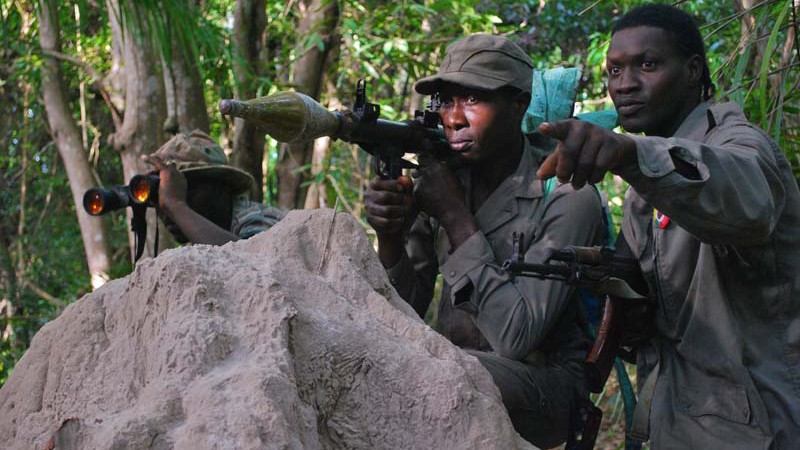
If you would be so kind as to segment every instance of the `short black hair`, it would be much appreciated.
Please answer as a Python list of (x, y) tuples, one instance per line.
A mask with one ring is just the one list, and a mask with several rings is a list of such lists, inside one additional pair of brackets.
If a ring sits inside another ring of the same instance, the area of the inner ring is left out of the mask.
[(640, 26), (646, 26), (660, 28), (671, 34), (680, 54), (687, 58), (696, 55), (701, 56), (703, 63), (703, 71), (701, 81), (703, 85), (702, 96), (704, 100), (708, 100), (714, 95), (715, 87), (711, 80), (703, 39), (698, 27), (692, 16), (676, 7), (665, 4), (647, 4), (633, 9), (618, 20), (612, 31), (612, 36), (619, 31)]

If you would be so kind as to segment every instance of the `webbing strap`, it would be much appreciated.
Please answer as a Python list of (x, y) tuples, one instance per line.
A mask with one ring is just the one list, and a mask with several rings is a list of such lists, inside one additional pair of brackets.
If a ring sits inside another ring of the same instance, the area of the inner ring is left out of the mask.
[(651, 406), (660, 369), (660, 357), (659, 360), (645, 379), (644, 385), (640, 391), (638, 401), (634, 412), (633, 421), (629, 434), (631, 438), (644, 442), (649, 439)]

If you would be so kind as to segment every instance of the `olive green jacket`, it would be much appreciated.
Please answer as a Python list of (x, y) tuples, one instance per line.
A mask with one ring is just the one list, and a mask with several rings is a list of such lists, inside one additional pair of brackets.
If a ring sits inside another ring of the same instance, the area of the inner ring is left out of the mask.
[[(788, 449), (800, 446), (800, 192), (781, 150), (759, 129), (748, 122), (736, 104), (700, 105), (689, 115), (672, 138), (636, 137), (639, 163), (620, 170), (620, 175), (631, 184), (624, 206), (623, 230), (657, 299), (656, 325), (657, 335), (650, 346), (639, 351), (639, 386), (646, 385), (647, 374), (656, 373), (649, 418), (650, 436), (653, 449)], [(654, 208), (669, 219), (657, 221)]]
[[(437, 329), (455, 344), (465, 348), (494, 352), (499, 355), (513, 360), (538, 359), (538, 351), (561, 352), (561, 357), (580, 363), (586, 355), (588, 341), (583, 330), (576, 325), (576, 307), (573, 288), (557, 281), (521, 277), (513, 278), (500, 267), (511, 256), (513, 232), (525, 233), (524, 249), (526, 262), (543, 262), (549, 250), (571, 245), (594, 245), (604, 234), (599, 196), (590, 186), (576, 192), (570, 185), (558, 186), (545, 202), (543, 194), (543, 183), (535, 177), (537, 164), (528, 141), (516, 172), (501, 183), (474, 215), (480, 230), (452, 252), (445, 230), (433, 219), (423, 214), (418, 216), (407, 237), (406, 254), (388, 273), (399, 294), (422, 315), (427, 309), (432, 299), (437, 272), (442, 274), (444, 285), (438, 311)], [(468, 170), (459, 174), (468, 197), (471, 189)]]

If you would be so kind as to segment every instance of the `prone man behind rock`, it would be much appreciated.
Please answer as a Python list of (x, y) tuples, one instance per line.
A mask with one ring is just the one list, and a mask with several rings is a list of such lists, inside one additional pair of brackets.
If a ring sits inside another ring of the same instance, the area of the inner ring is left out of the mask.
[(442, 124), (453, 154), (447, 163), (422, 158), (413, 185), (405, 176), (395, 180), (373, 179), (364, 199), (367, 219), (377, 233), (380, 259), (399, 294), (423, 316), (431, 303), (436, 276), (441, 272), (444, 282), (435, 328), (450, 340), (474, 355), (492, 375), (517, 432), (540, 447), (553, 447), (566, 439), (571, 403), (587, 394), (583, 363), (591, 340), (579, 314), (575, 289), (556, 281), (512, 277), (501, 269), (502, 262), (511, 256), (514, 231), (525, 233), (525, 260), (544, 260), (551, 249), (567, 246), (600, 244), (604, 232), (599, 197), (592, 186), (577, 190), (567, 183), (559, 186), (545, 199), (543, 182), (534, 176), (538, 166), (532, 146), (521, 131), (521, 122), (530, 101), (533, 63), (524, 51), (504, 37), (480, 34), (467, 37), (449, 46), (438, 74), (419, 80), (414, 87), (420, 94), (439, 95)]
[(285, 211), (250, 201), (249, 194), (254, 183), (252, 176), (237, 168), (230, 166), (221, 147), (205, 133), (199, 130), (177, 134), (151, 155), (142, 157), (143, 161), (150, 163), (156, 168), (159, 176), (159, 216), (165, 226), (178, 242), (218, 245), (240, 239), (245, 239), (270, 228), (285, 216)]

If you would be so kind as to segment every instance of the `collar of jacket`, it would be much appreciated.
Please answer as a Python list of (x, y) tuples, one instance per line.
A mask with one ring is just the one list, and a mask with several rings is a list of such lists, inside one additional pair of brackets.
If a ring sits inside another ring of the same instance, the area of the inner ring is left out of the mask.
[[(490, 196), (476, 213), (475, 217), (481, 230), (487, 235), (518, 215), (519, 206), (517, 199), (533, 199), (543, 197), (543, 183), (536, 178), (537, 165), (531, 145), (525, 139), (525, 145), (516, 171), (510, 176), (506, 178)], [(465, 190), (469, 191), (470, 180), (467, 172), (467, 178), (463, 179)]]
[(537, 198), (543, 196), (542, 183), (537, 181), (536, 172), (538, 165), (534, 157), (534, 152), (532, 146), (527, 139), (524, 139), (524, 146), (520, 161), (515, 173), (505, 180), (498, 189), (505, 187), (509, 193), (513, 193), (516, 198)]
[(679, 127), (673, 137), (682, 138), (700, 142), (713, 128), (727, 121), (739, 119), (746, 120), (746, 119), (739, 105), (733, 102), (728, 102), (712, 105), (706, 102), (702, 102), (690, 113)]

